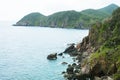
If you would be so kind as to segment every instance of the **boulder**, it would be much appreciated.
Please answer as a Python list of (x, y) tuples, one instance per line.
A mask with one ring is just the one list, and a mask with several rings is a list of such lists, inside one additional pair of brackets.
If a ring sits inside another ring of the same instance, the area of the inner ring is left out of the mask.
[(69, 63), (66, 62), (62, 62), (61, 64), (65, 65)]
[(72, 74), (65, 73), (64, 76), (65, 80), (74, 80), (73, 77), (74, 79), (74, 75)]
[(73, 74), (74, 70), (74, 67), (72, 65), (68, 65), (67, 72), (69, 74)]
[(95, 76), (94, 79), (95, 80), (103, 80), (99, 77)]
[(64, 54), (62, 53), (57, 54), (60, 56), (61, 56)]
[(108, 76), (104, 76), (100, 78), (103, 80), (114, 80), (110, 77)]
[(52, 53), (54, 54), (49, 54), (47, 57), (48, 60), (56, 60), (57, 58), (57, 53)]
[(74, 44), (71, 44), (70, 46), (65, 49), (64, 53), (69, 53), (77, 49), (75, 48)]
[(73, 62), (72, 67), (76, 67), (76, 65), (78, 64), (74, 63)]
[(67, 72), (63, 71), (62, 74), (65, 74)]

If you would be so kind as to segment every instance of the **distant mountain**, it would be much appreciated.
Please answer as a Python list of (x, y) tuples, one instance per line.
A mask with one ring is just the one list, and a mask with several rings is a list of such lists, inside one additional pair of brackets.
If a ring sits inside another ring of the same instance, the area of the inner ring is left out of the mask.
[(89, 28), (93, 23), (101, 21), (110, 16), (115, 9), (119, 7), (118, 6), (114, 4), (110, 4), (112, 5), (108, 5), (108, 6), (97, 10), (91, 9), (84, 10), (80, 12), (78, 12), (73, 10), (69, 11), (64, 11), (58, 12), (48, 16), (45, 16), (39, 13), (32, 13), (25, 16), (19, 21), (14, 25), (17, 26), (37, 26), (52, 27), (67, 28)]
[(86, 15), (79, 13), (81, 12), (72, 11), (74, 10), (71, 11), (66, 11), (58, 12), (48, 16), (45, 21), (43, 20), (45, 22), (41, 22), (43, 23), (39, 26), (47, 26), (54, 27), (69, 28), (77, 28), (78, 26), (82, 28), (82, 25), (86, 19), (86, 22), (91, 20), (89, 20), (90, 18), (90, 17)]
[(25, 16), (19, 21), (16, 23), (16, 25), (21, 26), (36, 26), (40, 25), (40, 20), (44, 18), (45, 16), (37, 12), (36, 13), (32, 13)]
[(119, 7), (120, 6), (118, 6), (115, 4), (111, 4), (103, 8), (99, 9), (99, 11), (104, 12), (111, 15), (113, 11)]

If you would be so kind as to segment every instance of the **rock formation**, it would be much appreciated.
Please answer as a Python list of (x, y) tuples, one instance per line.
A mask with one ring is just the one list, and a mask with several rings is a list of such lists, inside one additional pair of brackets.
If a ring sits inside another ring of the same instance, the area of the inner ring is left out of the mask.
[(52, 53), (54, 54), (49, 54), (47, 57), (48, 60), (56, 60), (57, 58), (57, 53)]
[(69, 65), (64, 75), (68, 80), (84, 80), (88, 79), (93, 80), (120, 80), (120, 8), (119, 8), (113, 12), (112, 17), (106, 20), (102, 23), (98, 23), (94, 24), (92, 28), (90, 29), (89, 34), (89, 35), (85, 37), (81, 43), (79, 43), (75, 48), (73, 45), (66, 49), (65, 51), (68, 51), (70, 53), (74, 51), (77, 51), (76, 60), (78, 60), (78, 61), (75, 66)]

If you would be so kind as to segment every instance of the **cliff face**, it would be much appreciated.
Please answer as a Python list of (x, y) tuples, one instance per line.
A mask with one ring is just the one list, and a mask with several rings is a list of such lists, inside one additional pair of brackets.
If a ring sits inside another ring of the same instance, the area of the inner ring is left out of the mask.
[(76, 60), (78, 60), (79, 61), (75, 64), (74, 62), (72, 65), (69, 65), (66, 71), (65, 76), (66, 77), (70, 80), (74, 79), (81, 80), (85, 80), (89, 78), (91, 79), (89, 80), (120, 80), (120, 8), (116, 9), (118, 10), (115, 10), (110, 18), (105, 20), (103, 23), (98, 23), (94, 24), (92, 28), (90, 29), (89, 34), (89, 35), (84, 38), (81, 43), (76, 46), (76, 50), (75, 47), (73, 52), (73, 48), (68, 48), (70, 49), (68, 53), (71, 54), (76, 54)]
[[(83, 61), (81, 65), (83, 65), (82, 68), (83, 69), (84, 69), (88, 70), (87, 74), (89, 74), (95, 77), (96, 76), (101, 77), (106, 76), (110, 76), (115, 80), (119, 80), (120, 78), (120, 8), (119, 8), (113, 12), (112, 17), (104, 21), (106, 22), (102, 23), (98, 23), (94, 24), (92, 28), (91, 28), (88, 36), (83, 39), (82, 43), (80, 43), (78, 48), (79, 52), (83, 53), (84, 55), (84, 52), (88, 52), (89, 56), (87, 57), (86, 57), (85, 61)], [(89, 68), (84, 68), (87, 66), (89, 66)], [(83, 72), (85, 75), (84, 71)]]

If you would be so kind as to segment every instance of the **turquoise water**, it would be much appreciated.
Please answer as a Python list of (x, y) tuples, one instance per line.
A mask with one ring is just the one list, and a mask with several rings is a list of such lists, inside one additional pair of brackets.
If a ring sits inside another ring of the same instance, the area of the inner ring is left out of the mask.
[(88, 30), (84, 30), (66, 29), (52, 28), (34, 27), (17, 27), (11, 26), (8, 24), (0, 24), (0, 80), (64, 80), (64, 79), (61, 73), (63, 70), (64, 72), (67, 66), (68, 65), (63, 65), (60, 63), (64, 61), (70, 63), (72, 62), (72, 59), (67, 55), (65, 55), (65, 58), (59, 57), (58, 58), (58, 59), (54, 61), (50, 61), (46, 59), (46, 57), (48, 54), (56, 52), (59, 53), (63, 51), (68, 43), (76, 43), (82, 40), (82, 38), (88, 34)]

